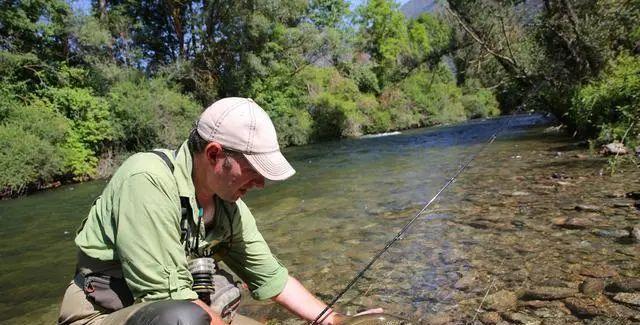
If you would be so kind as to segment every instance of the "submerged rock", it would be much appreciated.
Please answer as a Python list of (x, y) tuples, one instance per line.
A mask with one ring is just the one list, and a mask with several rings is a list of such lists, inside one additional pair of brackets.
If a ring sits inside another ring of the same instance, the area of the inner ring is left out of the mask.
[(479, 320), (484, 324), (491, 325), (498, 324), (503, 321), (499, 313), (495, 312), (485, 312), (480, 314), (479, 315)]
[(636, 320), (640, 319), (640, 312), (635, 311), (627, 307), (610, 302), (607, 298), (601, 295), (595, 298), (568, 298), (564, 301), (566, 306), (578, 317), (589, 317), (603, 316), (619, 318), (628, 318)]
[(640, 306), (640, 293), (629, 293), (623, 292), (616, 294), (613, 298), (613, 300), (636, 306)]
[(543, 287), (532, 288), (525, 291), (521, 299), (530, 300), (553, 300), (562, 299), (575, 296), (579, 293), (576, 289), (571, 288), (559, 287), (547, 287), (543, 286)]
[(632, 237), (633, 237), (635, 242), (640, 243), (640, 225), (635, 225), (637, 226), (633, 227), (632, 232), (631, 231)]
[(593, 205), (581, 204), (579, 204), (575, 206), (575, 210), (580, 211), (594, 212), (598, 212), (601, 211), (601, 208), (597, 206)]
[(606, 278), (618, 276), (618, 272), (612, 267), (607, 265), (595, 265), (597, 266), (586, 267), (581, 270), (580, 273), (582, 275), (595, 278)]
[(515, 307), (517, 303), (517, 295), (513, 292), (505, 290), (502, 290), (488, 296), (485, 302), (486, 304), (486, 308), (490, 310), (503, 311), (509, 310)]
[(619, 230), (613, 229), (615, 230), (599, 229), (594, 229), (596, 230), (592, 230), (592, 233), (597, 236), (601, 237), (612, 238), (622, 238), (627, 237), (630, 235), (629, 231), (625, 230)]
[(580, 292), (586, 295), (595, 295), (599, 294), (603, 292), (605, 287), (605, 283), (602, 279), (592, 278), (587, 278), (580, 284), (579, 288)]
[(610, 292), (631, 292), (640, 291), (640, 278), (628, 278), (626, 279), (617, 279), (611, 282), (606, 286), (606, 290)]
[(517, 324), (528, 325), (539, 325), (543, 322), (541, 320), (531, 316), (529, 316), (523, 313), (513, 312), (515, 313), (504, 313), (502, 316), (506, 319), (512, 322)]
[(477, 282), (477, 278), (478, 276), (476, 272), (471, 272), (464, 275), (454, 284), (454, 288), (460, 290), (467, 290), (475, 286)]

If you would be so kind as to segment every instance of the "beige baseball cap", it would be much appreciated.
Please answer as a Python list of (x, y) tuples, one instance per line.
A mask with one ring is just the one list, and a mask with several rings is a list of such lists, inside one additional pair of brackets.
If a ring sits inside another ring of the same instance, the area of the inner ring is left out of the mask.
[(275, 128), (271, 120), (265, 111), (250, 98), (229, 97), (217, 101), (210, 106), (201, 114), (196, 127), (198, 133), (205, 140), (217, 142), (225, 148), (242, 153), (256, 171), (269, 180), (284, 180), (293, 175), (295, 171), (280, 151)]

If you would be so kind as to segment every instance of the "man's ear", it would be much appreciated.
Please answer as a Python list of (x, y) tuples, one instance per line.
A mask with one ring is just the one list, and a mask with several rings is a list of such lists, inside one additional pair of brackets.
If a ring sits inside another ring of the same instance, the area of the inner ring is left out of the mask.
[(219, 143), (213, 142), (209, 142), (206, 146), (204, 150), (205, 156), (206, 154), (207, 159), (211, 164), (215, 164), (216, 161), (222, 157), (223, 151), (222, 147)]

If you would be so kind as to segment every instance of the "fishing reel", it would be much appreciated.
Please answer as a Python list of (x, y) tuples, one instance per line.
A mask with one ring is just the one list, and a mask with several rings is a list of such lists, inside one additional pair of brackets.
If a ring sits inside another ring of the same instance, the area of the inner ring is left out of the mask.
[(216, 270), (216, 267), (214, 259), (209, 257), (201, 257), (189, 261), (189, 266), (188, 268), (194, 280), (192, 290), (196, 292), (199, 299), (206, 303), (207, 305), (211, 304), (211, 296), (214, 292), (213, 276)]

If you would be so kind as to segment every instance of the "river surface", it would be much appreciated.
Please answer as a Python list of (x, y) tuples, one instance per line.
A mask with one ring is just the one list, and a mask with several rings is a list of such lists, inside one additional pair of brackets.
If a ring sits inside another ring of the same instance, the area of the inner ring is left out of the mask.
[[(265, 239), (288, 270), (323, 300), (330, 301), (369, 260), (439, 189), (471, 155), (478, 151), (498, 128), (508, 126), (493, 144), (489, 145), (441, 197), (338, 303), (336, 309), (350, 314), (376, 306), (419, 323), (469, 323), (481, 318), (484, 324), (492, 323), (490, 317), (518, 324), (528, 317), (535, 325), (560, 319), (559, 324), (581, 324), (615, 317), (604, 312), (586, 317), (573, 309), (572, 299), (586, 299), (579, 293), (554, 299), (539, 299), (550, 305), (534, 306), (530, 301), (507, 301), (509, 309), (499, 305), (502, 291), (522, 297), (523, 290), (551, 287), (577, 291), (584, 279), (634, 279), (640, 277), (640, 248), (628, 231), (640, 223), (640, 214), (623, 193), (640, 190), (639, 169), (623, 165), (611, 176), (606, 159), (592, 154), (575, 140), (557, 132), (544, 132), (548, 121), (537, 115), (470, 122), (458, 125), (414, 130), (383, 137), (339, 141), (286, 149), (285, 154), (298, 173), (286, 182), (268, 184), (264, 190), (249, 193), (245, 201), (252, 210)], [(107, 181), (103, 180), (68, 186), (0, 203), (0, 324), (54, 324), (62, 295), (73, 274), (75, 262), (74, 231)], [(295, 324), (300, 322), (272, 302), (256, 302), (245, 296), (240, 312), (265, 322)], [(616, 320), (623, 323), (640, 320), (625, 314)], [(601, 290), (602, 296), (611, 301), (612, 295)], [(623, 304), (632, 314), (636, 306)], [(562, 298), (563, 306), (552, 306)]]

